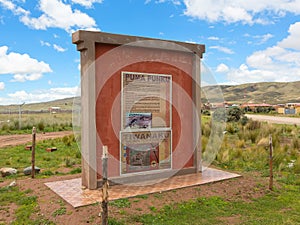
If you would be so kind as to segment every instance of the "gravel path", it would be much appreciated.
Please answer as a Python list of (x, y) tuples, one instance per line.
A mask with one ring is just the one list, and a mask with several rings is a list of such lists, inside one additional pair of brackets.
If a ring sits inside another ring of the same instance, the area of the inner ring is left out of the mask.
[(247, 117), (252, 119), (254, 120), (267, 122), (271, 123), (284, 124), (293, 124), (300, 125), (300, 118), (286, 117), (278, 117), (274, 116), (260, 115), (246, 114)]
[[(0, 148), (6, 147), (9, 146), (14, 146), (29, 143), (32, 141), (32, 134), (19, 134), (15, 135), (1, 135), (0, 138)], [(43, 134), (44, 133), (37, 133), (36, 138), (37, 141), (48, 139), (52, 139), (62, 137), (73, 134), (73, 131), (63, 131), (59, 132), (51, 132)]]

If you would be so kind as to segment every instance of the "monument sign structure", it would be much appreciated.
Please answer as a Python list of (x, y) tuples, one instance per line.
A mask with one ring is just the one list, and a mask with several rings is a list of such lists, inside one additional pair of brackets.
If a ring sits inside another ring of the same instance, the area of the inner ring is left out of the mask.
[(81, 57), (81, 140), (82, 162), (82, 184), (90, 189), (98, 188), (98, 182), (101, 178), (102, 170), (101, 159), (103, 146), (107, 146), (109, 154), (108, 165), (108, 176), (111, 181), (120, 182), (136, 182), (144, 180), (172, 176), (176, 174), (197, 173), (202, 171), (201, 159), (200, 74), (200, 60), (205, 50), (204, 45), (139, 37), (79, 30), (72, 35), (73, 44), (76, 44)]

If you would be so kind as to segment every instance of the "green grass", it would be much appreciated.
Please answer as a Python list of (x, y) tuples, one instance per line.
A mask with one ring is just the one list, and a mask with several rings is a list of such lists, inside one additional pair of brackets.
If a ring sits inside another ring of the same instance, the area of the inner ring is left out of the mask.
[[(76, 168), (72, 169), (75, 165), (80, 165), (81, 161), (81, 154), (79, 150), (76, 142), (73, 135), (62, 138), (59, 138), (51, 140), (39, 141), (36, 145), (35, 161), (35, 165), (41, 168), (41, 172), (37, 177), (46, 176), (50, 176), (59, 173), (58, 170), (61, 168), (70, 168), (72, 174), (81, 172), (80, 168)], [(18, 169), (18, 176), (23, 176), (23, 169), (31, 165), (31, 151), (25, 150), (25, 145), (19, 145), (21, 146), (8, 147), (1, 149), (0, 168), (5, 167), (12, 167)], [(57, 151), (51, 152), (47, 152), (46, 149), (50, 147), (57, 147)]]
[[(15, 219), (9, 224), (15, 225), (26, 224), (30, 225), (37, 224), (54, 224), (53, 222), (46, 219), (41, 216), (39, 216), (36, 220), (32, 220), (31, 215), (36, 212), (39, 211), (39, 207), (37, 201), (37, 196), (34, 196), (30, 195), (32, 190), (20, 191), (18, 187), (3, 187), (1, 188), (0, 189), (0, 206), (2, 210), (8, 210), (8, 207), (9, 209), (11, 203), (15, 203), (17, 205), (17, 209), (15, 210), (14, 215)], [(4, 221), (2, 221), (0, 216), (0, 224), (4, 224)]]
[[(250, 202), (240, 201), (230, 201), (216, 196), (206, 198), (202, 197), (193, 200), (166, 205), (161, 210), (154, 205), (147, 206), (151, 213), (139, 215), (130, 214), (127, 210), (136, 202), (149, 201), (149, 195), (141, 195), (136, 197), (131, 201), (127, 199), (121, 199), (109, 202), (109, 206), (118, 208), (123, 219), (109, 218), (109, 224), (113, 225), (130, 224), (202, 224), (233, 224), (232, 220), (237, 224), (252, 225), (271, 224), (290, 225), (300, 224), (300, 156), (298, 139), (300, 131), (300, 127), (289, 125), (271, 125), (250, 121), (244, 127), (239, 123), (226, 124), (228, 131), (222, 141), (222, 145), (213, 164), (217, 167), (241, 172), (248, 171), (259, 171), (262, 176), (268, 176), (268, 148), (261, 139), (268, 138), (270, 132), (273, 136), (274, 152), (274, 179), (281, 185), (274, 190), (260, 198), (254, 199)], [(81, 156), (73, 135), (62, 138), (37, 142), (36, 151), (36, 165), (42, 169), (37, 178), (52, 176), (56, 174), (61, 174), (60, 169), (66, 169), (73, 173), (80, 173), (81, 169), (77, 167), (81, 162)], [(30, 217), (34, 211), (38, 211), (37, 196), (32, 196), (32, 190), (20, 191), (17, 187), (0, 189), (0, 210), (8, 210), (10, 203), (17, 204), (17, 209), (14, 213), (16, 220), (11, 224), (55, 224), (40, 216), (31, 222)], [(1, 148), (0, 167), (15, 167), (19, 172), (16, 177), (0, 178), (0, 182), (6, 179), (23, 177), (23, 169), (31, 164), (31, 151), (25, 150), (25, 145), (13, 147)], [(211, 131), (210, 122), (210, 117), (205, 116), (202, 123), (203, 143), (207, 142)], [(68, 213), (65, 206), (61, 203), (60, 208), (53, 212), (52, 217), (57, 217)], [(288, 163), (293, 159), (295, 163), (294, 168), (287, 168)], [(50, 152), (45, 150), (49, 147), (57, 147), (58, 151)], [(164, 194), (154, 194), (154, 198), (159, 198)]]
[[(229, 201), (216, 196), (207, 198), (199, 198), (185, 202), (177, 203), (166, 205), (161, 209), (157, 209), (154, 205), (148, 206), (151, 213), (147, 214), (137, 215), (128, 214), (120, 220), (113, 220), (119, 224), (148, 224), (163, 225), (174, 224), (178, 225), (217, 224), (269, 225), (289, 225), (300, 224), (300, 153), (299, 144), (295, 136), (300, 133), (300, 127), (291, 125), (273, 125), (252, 121), (251, 120), (244, 126), (239, 123), (228, 123), (226, 128), (228, 131), (223, 139), (220, 151), (217, 153), (216, 158), (213, 163), (216, 167), (237, 171), (244, 172), (248, 171), (257, 173), (258, 171), (262, 176), (269, 177), (269, 158), (268, 139), (270, 133), (273, 136), (274, 156), (273, 166), (274, 170), (274, 179), (280, 185), (275, 187), (273, 191), (249, 202), (247, 201)], [(210, 121), (210, 117), (203, 116), (202, 131), (202, 143), (206, 143), (211, 132)], [(294, 160), (294, 167), (288, 168), (288, 163)], [(266, 146), (264, 143), (263, 138), (267, 138)], [(159, 198), (158, 193), (154, 197)], [(262, 185), (258, 183), (258, 187)]]
[(58, 209), (53, 212), (52, 215), (54, 217), (61, 215), (67, 214), (66, 213), (66, 208), (64, 207), (62, 207)]
[(265, 225), (300, 224), (300, 191), (299, 186), (288, 185), (279, 190), (270, 193), (260, 198), (256, 199), (251, 202), (235, 201), (228, 201), (216, 196), (214, 197), (204, 198), (204, 197), (177, 204), (169, 205), (165, 205), (160, 211), (152, 210), (152, 214), (146, 214), (139, 216), (132, 216), (126, 219), (127, 220), (117, 221), (119, 224), (132, 224), (139, 223), (147, 225), (147, 224), (164, 225), (172, 224), (181, 225), (198, 225), (206, 225), (232, 224), (232, 221), (230, 222), (229, 218), (234, 218), (235, 224), (254, 225)]
[[(272, 134), (273, 152), (273, 167), (275, 171), (280, 172), (289, 171), (292, 173), (300, 173), (300, 156), (299, 141), (297, 136), (300, 132), (300, 127), (292, 125), (282, 125), (262, 123), (255, 121), (249, 120), (247, 124), (243, 126), (239, 123), (227, 123), (226, 131), (228, 131), (225, 135), (220, 149), (217, 154), (214, 162), (212, 163), (216, 166), (226, 169), (241, 171), (261, 171), (268, 170), (269, 164), (269, 135)], [(207, 136), (203, 135), (202, 140), (204, 151), (207, 143)], [(288, 168), (288, 164), (292, 161), (295, 161), (293, 168)], [(205, 134), (208, 132), (204, 130), (203, 133)], [(203, 128), (207, 128), (207, 126), (203, 126)]]
[(48, 132), (57, 131), (72, 130), (72, 113), (58, 113), (54, 114), (44, 113), (37, 113), (33, 114), (21, 114), (21, 131), (19, 128), (19, 114), (0, 114), (0, 135), (11, 134), (15, 134), (32, 133), (32, 127), (36, 127), (38, 132)]
[(126, 198), (124, 199), (119, 199), (109, 202), (109, 205), (119, 208), (130, 208), (131, 206), (131, 202)]

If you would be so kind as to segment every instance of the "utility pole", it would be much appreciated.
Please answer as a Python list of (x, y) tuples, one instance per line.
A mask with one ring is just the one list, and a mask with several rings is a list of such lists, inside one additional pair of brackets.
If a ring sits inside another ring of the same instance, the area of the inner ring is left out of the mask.
[(32, 132), (32, 169), (31, 174), (33, 179), (35, 175), (35, 153), (36, 137), (36, 129), (37, 128), (33, 127)]
[(269, 161), (270, 173), (269, 186), (269, 190), (273, 190), (273, 149), (272, 140), (272, 136), (270, 133), (269, 138)]
[(24, 101), (23, 103), (19, 105), (19, 129), (20, 131), (22, 127), (21, 124), (21, 108), (25, 103)]

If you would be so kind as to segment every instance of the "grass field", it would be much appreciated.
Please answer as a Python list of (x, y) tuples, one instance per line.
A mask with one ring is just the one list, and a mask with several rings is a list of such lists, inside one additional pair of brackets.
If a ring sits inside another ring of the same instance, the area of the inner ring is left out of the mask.
[[(81, 154), (73, 135), (65, 136), (66, 137), (50, 140), (46, 140), (38, 142), (37, 141), (35, 154), (36, 158), (35, 161), (36, 161), (35, 165), (41, 168), (42, 172), (37, 177), (43, 177), (56, 174), (64, 174), (66, 170), (68, 174), (69, 173), (77, 173), (82, 171), (79, 166), (81, 162)], [(23, 169), (31, 165), (31, 151), (25, 149), (25, 145), (20, 145), (13, 147), (8, 147), (0, 149), (1, 153), (0, 162), (0, 167), (11, 167), (16, 168), (19, 172), (16, 178), (24, 177), (23, 173)], [(56, 147), (58, 151), (50, 152), (46, 151), (47, 148), (51, 148)]]
[(300, 224), (300, 209), (299, 198), (300, 200), (299, 190), (296, 186), (290, 185), (286, 185), (283, 189), (271, 192), (263, 197), (253, 200), (253, 202), (231, 201), (226, 200), (217, 196), (207, 198), (204, 197), (173, 205), (167, 205), (162, 209), (155, 213), (147, 214), (140, 216), (132, 216), (125, 222), (121, 221), (115, 224), (133, 224), (138, 222), (142, 224), (171, 225), (176, 224), (181, 225), (185, 225), (189, 224), (194, 225), (208, 225), (233, 224), (238, 222), (238, 224), (253, 225), (255, 224), (260, 225), (264, 224), (277, 225), (285, 224), (286, 225)]
[[(249, 120), (247, 124), (243, 126), (239, 123), (227, 123), (226, 133), (220, 149), (213, 164), (218, 167), (227, 170), (235, 171), (241, 173), (249, 173), (255, 176), (265, 177), (269, 175), (269, 145), (268, 138), (270, 133), (273, 137), (274, 155), (274, 178), (277, 185), (272, 191), (268, 191), (260, 197), (251, 199), (250, 201), (240, 200), (229, 200), (224, 197), (215, 196), (207, 197), (199, 197), (186, 201), (172, 204), (168, 204), (159, 210), (153, 205), (150, 209), (151, 213), (139, 215), (132, 215), (121, 209), (125, 207), (130, 208), (130, 204), (124, 204), (125, 200), (120, 201), (119, 207), (124, 216), (120, 219), (112, 219), (111, 224), (146, 224), (165, 225), (172, 224), (192, 225), (233, 224), (256, 225), (289, 225), (300, 224), (300, 144), (299, 140), (300, 136), (300, 128), (296, 126), (286, 125), (272, 125)], [(211, 130), (210, 117), (204, 116), (202, 122), (202, 131), (203, 135), (202, 140), (205, 155), (207, 141), (211, 134)], [(262, 184), (258, 182), (254, 191), (261, 192)], [(269, 189), (266, 185), (265, 189)]]
[[(179, 199), (170, 203), (165, 202), (169, 193), (155, 194), (151, 196), (147, 195), (131, 199), (122, 199), (110, 202), (109, 207), (116, 212), (111, 214), (109, 224), (153, 224), (157, 225), (178, 224), (234, 224), (257, 225), (291, 225), (300, 224), (300, 127), (291, 125), (272, 125), (249, 120), (245, 125), (238, 122), (227, 123), (226, 132), (220, 149), (213, 163), (214, 166), (225, 170), (237, 172), (249, 176), (257, 177), (257, 181), (253, 178), (255, 183), (253, 192), (259, 194), (259, 197), (239, 198), (240, 195), (250, 195), (250, 193), (237, 193), (235, 198), (228, 198), (226, 192), (221, 196), (216, 193), (205, 197), (201, 192), (194, 198), (182, 201), (180, 196), (185, 194), (183, 189), (177, 197), (176, 190), (173, 194)], [(57, 139), (38, 142), (36, 149), (36, 165), (42, 168), (42, 172), (36, 178), (40, 179), (57, 175), (62, 175), (80, 172), (81, 155), (73, 135)], [(35, 211), (39, 212), (39, 196), (33, 195), (30, 189), (22, 190), (17, 187), (9, 188), (3, 186), (0, 190), (0, 210), (7, 212), (14, 215), (14, 219), (10, 224), (62, 224), (55, 222), (55, 218), (62, 217), (74, 213), (68, 209), (64, 203), (59, 203), (56, 210), (50, 215), (36, 214)], [(24, 145), (1, 149), (0, 167), (16, 167), (19, 172), (15, 177), (0, 178), (0, 183), (9, 180), (25, 178), (21, 170), (31, 164), (31, 152), (24, 149)], [(274, 155), (274, 190), (270, 191), (260, 180), (265, 180), (269, 173), (269, 159), (268, 150), (270, 133), (273, 137)], [(204, 155), (209, 150), (207, 144), (212, 132), (209, 116), (204, 116), (202, 122), (202, 140)], [(148, 212), (144, 212), (141, 208), (132, 205), (139, 202), (144, 205), (148, 205)], [(45, 148), (56, 146), (58, 151), (48, 153)], [(89, 217), (92, 225), (96, 218), (94, 214)], [(154, 201), (159, 201), (163, 206), (159, 208), (155, 205)], [(10, 211), (13, 205), (15, 211)], [(226, 188), (232, 188), (229, 184)], [(212, 184), (210, 189), (216, 184)], [(97, 205), (94, 210), (98, 210)]]
[(35, 113), (31, 114), (22, 114), (20, 118), (18, 114), (0, 114), (0, 134), (11, 134), (32, 133), (32, 127), (36, 127), (39, 132), (44, 132), (42, 131), (48, 132), (55, 131), (72, 130), (72, 113), (57, 113), (53, 114), (47, 113)]

